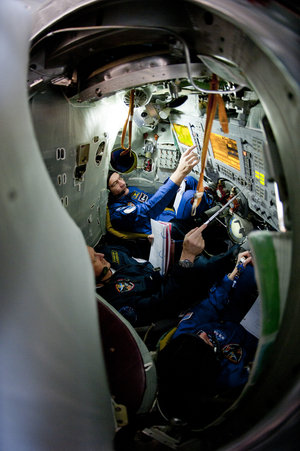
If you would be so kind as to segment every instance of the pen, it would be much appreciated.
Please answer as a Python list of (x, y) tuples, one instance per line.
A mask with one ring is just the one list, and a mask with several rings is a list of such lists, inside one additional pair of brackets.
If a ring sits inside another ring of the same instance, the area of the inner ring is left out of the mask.
[(233, 197), (219, 210), (208, 219), (204, 224), (208, 224), (218, 216), (231, 202), (241, 194), (241, 192), (239, 192)]

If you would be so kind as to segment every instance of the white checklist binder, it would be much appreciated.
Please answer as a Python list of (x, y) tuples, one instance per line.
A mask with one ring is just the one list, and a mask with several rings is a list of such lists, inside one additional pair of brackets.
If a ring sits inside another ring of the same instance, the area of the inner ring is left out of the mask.
[(151, 245), (149, 260), (152, 265), (156, 268), (160, 268), (161, 275), (166, 274), (170, 265), (171, 259), (172, 250), (171, 229), (171, 224), (166, 222), (158, 221), (151, 219), (152, 235), (153, 233), (154, 238)]
[(259, 295), (256, 300), (248, 312), (240, 323), (245, 329), (253, 335), (259, 338), (261, 334), (261, 301)]

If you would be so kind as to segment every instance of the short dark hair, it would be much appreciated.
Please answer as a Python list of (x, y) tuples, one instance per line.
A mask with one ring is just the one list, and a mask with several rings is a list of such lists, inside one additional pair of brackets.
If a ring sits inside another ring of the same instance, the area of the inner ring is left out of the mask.
[(109, 190), (109, 182), (110, 178), (112, 175), (113, 174), (117, 172), (118, 171), (113, 170), (109, 170), (108, 172), (107, 179), (107, 187)]
[(217, 393), (217, 380), (220, 370), (220, 364), (216, 357), (213, 348), (206, 344), (200, 337), (190, 334), (182, 334), (171, 340), (165, 348), (158, 353), (157, 361), (158, 383), (158, 399), (159, 405), (163, 413), (169, 418), (178, 418), (193, 425), (201, 426), (211, 421), (216, 417), (216, 409), (214, 405), (214, 398)]

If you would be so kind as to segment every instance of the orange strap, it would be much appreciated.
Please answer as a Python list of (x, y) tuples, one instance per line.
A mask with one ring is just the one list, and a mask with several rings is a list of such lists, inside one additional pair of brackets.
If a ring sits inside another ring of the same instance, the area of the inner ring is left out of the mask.
[(222, 97), (220, 94), (216, 94), (218, 95), (214, 95), (217, 97), (218, 109), (218, 113), (219, 121), (221, 125), (222, 129), (223, 132), (227, 134), (229, 133), (228, 122), (228, 120), (224, 102)]
[[(122, 135), (121, 140), (121, 147), (125, 150), (123, 151), (122, 151), (120, 155), (125, 155), (130, 151), (131, 154), (131, 148), (132, 128), (132, 121), (134, 109), (134, 90), (133, 88), (130, 92), (130, 98), (128, 114), (127, 118), (123, 127)], [(129, 144), (127, 148), (124, 146), (124, 142), (127, 128), (128, 125), (128, 138)]]
[[(208, 148), (213, 121), (215, 117), (217, 105), (218, 105), (219, 119), (222, 129), (224, 133), (228, 133), (228, 121), (224, 103), (222, 98), (220, 94), (209, 94), (206, 112), (206, 121), (204, 135), (203, 145), (201, 159), (201, 170), (197, 187), (194, 197), (191, 215), (193, 216), (196, 214), (196, 210), (200, 203), (202, 199), (204, 188), (203, 183), (206, 160)], [(219, 87), (218, 77), (213, 73), (212, 78), (210, 85), (210, 89), (217, 91)]]

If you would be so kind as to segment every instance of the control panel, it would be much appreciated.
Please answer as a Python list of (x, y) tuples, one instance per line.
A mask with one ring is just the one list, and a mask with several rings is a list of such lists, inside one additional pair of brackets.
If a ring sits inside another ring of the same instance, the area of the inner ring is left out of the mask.
[[(218, 120), (214, 120), (212, 127), (205, 168), (204, 179), (207, 183), (216, 183), (221, 178), (229, 181), (239, 190), (243, 193), (248, 202), (249, 211), (254, 213), (263, 221), (273, 228), (278, 230), (278, 219), (274, 183), (268, 181), (268, 176), (263, 154), (264, 148), (264, 139), (263, 132), (259, 129), (253, 129), (238, 125), (238, 121), (229, 121), (229, 134), (224, 134)], [(187, 117), (180, 116), (181, 125), (187, 129), (181, 131), (181, 135), (175, 133), (176, 139), (179, 147), (183, 152), (190, 144), (188, 137), (188, 130), (193, 143), (196, 144), (199, 157), (201, 158), (205, 126), (205, 116), (201, 117)], [(200, 164), (194, 170), (196, 177), (200, 172)]]
[(174, 144), (170, 144), (166, 143), (159, 147), (159, 154), (158, 167), (161, 169), (165, 169), (169, 170), (173, 172), (176, 168), (178, 164), (180, 156), (180, 153), (176, 148)]

